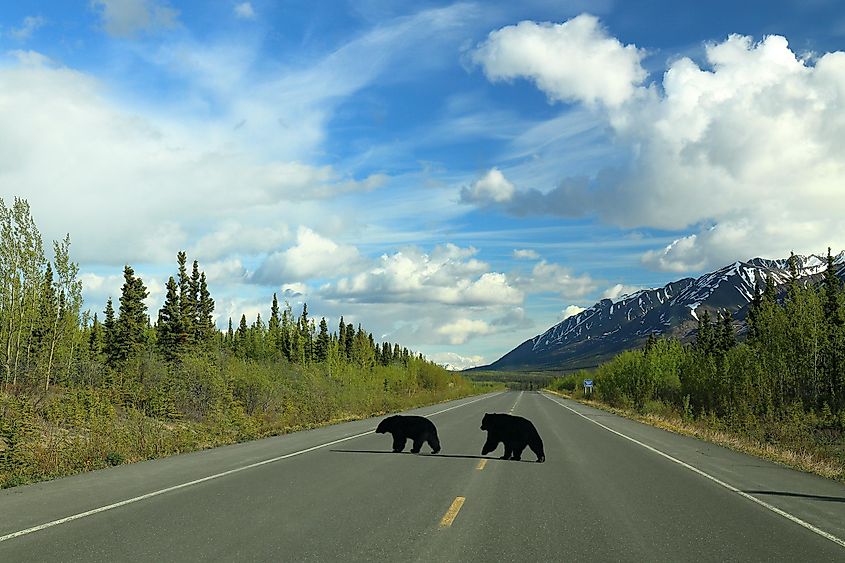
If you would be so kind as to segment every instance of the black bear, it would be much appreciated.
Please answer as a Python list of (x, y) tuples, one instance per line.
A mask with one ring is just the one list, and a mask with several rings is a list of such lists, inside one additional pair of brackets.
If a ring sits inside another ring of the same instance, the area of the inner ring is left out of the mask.
[(519, 461), (523, 451), (527, 445), (537, 455), (537, 462), (545, 462), (543, 443), (533, 423), (525, 418), (508, 414), (486, 413), (482, 419), (481, 430), (488, 431), (488, 436), (481, 453), (485, 455), (495, 450), (500, 442), (504, 442), (504, 455), (499, 459), (510, 459)]
[(391, 433), (393, 437), (393, 452), (403, 452), (407, 438), (413, 439), (412, 453), (419, 453), (424, 442), (428, 442), (433, 454), (437, 454), (441, 448), (435, 425), (429, 420), (420, 416), (411, 416), (395, 415), (386, 418), (381, 421), (376, 429), (376, 433)]

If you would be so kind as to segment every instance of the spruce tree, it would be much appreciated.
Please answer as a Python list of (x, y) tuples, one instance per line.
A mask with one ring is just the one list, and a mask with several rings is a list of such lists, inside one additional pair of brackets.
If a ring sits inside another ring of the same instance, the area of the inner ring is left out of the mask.
[(195, 333), (197, 341), (201, 343), (211, 343), (216, 331), (213, 320), (214, 302), (208, 289), (205, 272), (202, 272), (199, 277), (198, 290), (196, 329)]
[(237, 330), (234, 336), (234, 347), (236, 355), (240, 357), (245, 357), (247, 348), (248, 333), (249, 329), (245, 315), (243, 313)]
[(827, 267), (824, 273), (823, 289), (824, 295), (823, 307), (825, 320), (830, 326), (839, 327), (845, 324), (845, 318), (843, 318), (842, 291), (842, 284), (836, 273), (836, 269), (830, 247), (828, 247), (827, 260)]
[(140, 277), (135, 277), (132, 266), (126, 265), (124, 269), (124, 282), (121, 292), (119, 313), (116, 325), (116, 340), (115, 344), (118, 361), (123, 361), (135, 356), (141, 349), (144, 343), (147, 329), (149, 325), (149, 320), (146, 314), (147, 308), (143, 301), (148, 296), (148, 292)]
[(268, 351), (272, 356), (277, 357), (281, 352), (281, 319), (279, 306), (276, 293), (274, 293), (271, 308), (271, 313), (268, 324), (268, 340), (267, 345)]
[(774, 304), (777, 303), (777, 290), (774, 279), (770, 272), (766, 277), (765, 287), (763, 293), (762, 302), (770, 304)]
[(178, 285), (172, 275), (165, 286), (167, 291), (164, 304), (159, 312), (156, 330), (157, 337), (156, 346), (159, 353), (165, 358), (171, 361), (177, 359), (182, 352), (182, 344), (181, 337), (184, 332), (181, 316), (181, 311), (179, 302)]
[(347, 346), (346, 342), (347, 338), (346, 333), (346, 327), (343, 316), (341, 316), (339, 321), (338, 334), (338, 343), (340, 351), (342, 352), (345, 357), (346, 354)]
[(117, 329), (115, 315), (112, 298), (109, 296), (104, 313), (105, 316), (103, 325), (104, 331), (104, 346), (103, 350), (106, 357), (106, 364), (113, 368), (117, 364), (119, 353), (117, 347)]
[(52, 334), (55, 328), (56, 319), (59, 314), (59, 307), (58, 298), (56, 294), (52, 268), (49, 261), (46, 266), (39, 298), (39, 309), (38, 318), (32, 331), (36, 350), (39, 355), (45, 352), (45, 348), (49, 348), (48, 342), (52, 339)]
[(89, 354), (91, 358), (97, 358), (101, 352), (102, 348), (102, 331), (96, 311), (94, 315), (88, 342)]
[(718, 349), (723, 352), (726, 352), (736, 345), (736, 339), (732, 315), (730, 311), (726, 310), (720, 317), (719, 337)]
[(193, 344), (194, 336), (195, 332), (194, 327), (194, 320), (196, 316), (196, 305), (195, 294), (186, 267), (186, 262), (187, 258), (184, 250), (177, 253), (179, 293), (180, 315), (182, 323), (183, 333), (179, 340), (186, 345)]
[(319, 333), (316, 340), (315, 347), (315, 356), (317, 361), (322, 362), (327, 360), (328, 356), (330, 341), (328, 330), (328, 326), (325, 317), (322, 317), (320, 323)]
[(696, 338), (696, 349), (705, 354), (712, 354), (714, 350), (714, 340), (713, 329), (710, 316), (708, 311), (704, 310), (698, 319), (698, 332)]
[(346, 335), (345, 350), (346, 358), (350, 361), (353, 357), (353, 352), (355, 337), (355, 331), (354, 327), (350, 322), (346, 326)]

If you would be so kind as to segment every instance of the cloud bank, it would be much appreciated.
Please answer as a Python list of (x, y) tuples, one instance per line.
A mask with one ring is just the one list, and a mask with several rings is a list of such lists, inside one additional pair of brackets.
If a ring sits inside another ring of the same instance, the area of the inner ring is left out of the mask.
[(687, 57), (675, 59), (655, 82), (647, 84), (640, 63), (643, 50), (610, 37), (593, 16), (580, 16), (559, 25), (524, 22), (495, 31), (472, 54), (490, 80), (525, 78), (534, 82), (551, 100), (586, 105), (604, 119), (616, 142), (629, 152), (629, 162), (621, 167), (604, 169), (591, 178), (565, 178), (550, 191), (514, 190), (509, 197), (486, 201), (517, 215), (597, 216), (604, 222), (626, 228), (639, 227), (693, 231), (666, 247), (644, 254), (643, 262), (654, 269), (677, 271), (701, 269), (756, 255), (780, 256), (793, 249), (799, 252), (823, 251), (828, 245), (845, 248), (845, 199), (841, 180), (845, 167), (845, 52), (832, 52), (810, 60), (793, 52), (784, 36), (770, 35), (758, 42), (738, 34), (705, 46), (704, 60), (698, 63)]

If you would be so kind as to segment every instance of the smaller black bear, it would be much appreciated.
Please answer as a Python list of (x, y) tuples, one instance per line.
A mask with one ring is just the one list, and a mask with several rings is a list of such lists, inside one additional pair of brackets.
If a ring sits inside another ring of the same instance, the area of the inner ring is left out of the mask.
[(435, 425), (429, 420), (420, 416), (411, 416), (395, 415), (383, 419), (379, 424), (375, 433), (391, 433), (393, 437), (393, 452), (403, 452), (407, 438), (413, 439), (412, 453), (419, 453), (424, 442), (428, 442), (433, 454), (437, 454), (441, 448)]
[(495, 450), (502, 441), (504, 445), (504, 455), (499, 459), (510, 459), (519, 461), (523, 451), (527, 445), (537, 455), (537, 462), (545, 462), (545, 457), (542, 440), (532, 422), (524, 418), (507, 414), (485, 413), (480, 429), (488, 431), (488, 436), (481, 453), (485, 455)]

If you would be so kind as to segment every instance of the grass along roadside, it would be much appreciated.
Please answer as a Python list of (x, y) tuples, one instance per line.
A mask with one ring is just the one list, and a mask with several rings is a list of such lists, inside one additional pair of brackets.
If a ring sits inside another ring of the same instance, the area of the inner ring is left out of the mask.
[(548, 393), (576, 401), (582, 404), (634, 420), (678, 434), (692, 437), (737, 451), (772, 461), (794, 469), (828, 478), (845, 482), (845, 466), (835, 460), (831, 460), (812, 452), (796, 450), (773, 444), (752, 441), (737, 434), (711, 428), (701, 421), (685, 421), (680, 415), (674, 416), (660, 415), (652, 413), (643, 414), (632, 410), (613, 407), (598, 401), (590, 400), (548, 389), (543, 390)]
[[(323, 409), (296, 410), (291, 416), (268, 417), (246, 416), (240, 408), (235, 414), (223, 413), (201, 420), (166, 420), (146, 415), (136, 409), (112, 408), (83, 420), (57, 422), (34, 412), (15, 420), (19, 428), (0, 434), (0, 487), (6, 488), (58, 478), (112, 466), (160, 458), (346, 422), (437, 404), (493, 391), (493, 386), (466, 385), (437, 390), (420, 390), (412, 395), (383, 397), (364, 404), (353, 401), (343, 401)], [(15, 437), (15, 443), (8, 441), (11, 436)], [(302, 408), (307, 405), (289, 405)]]

